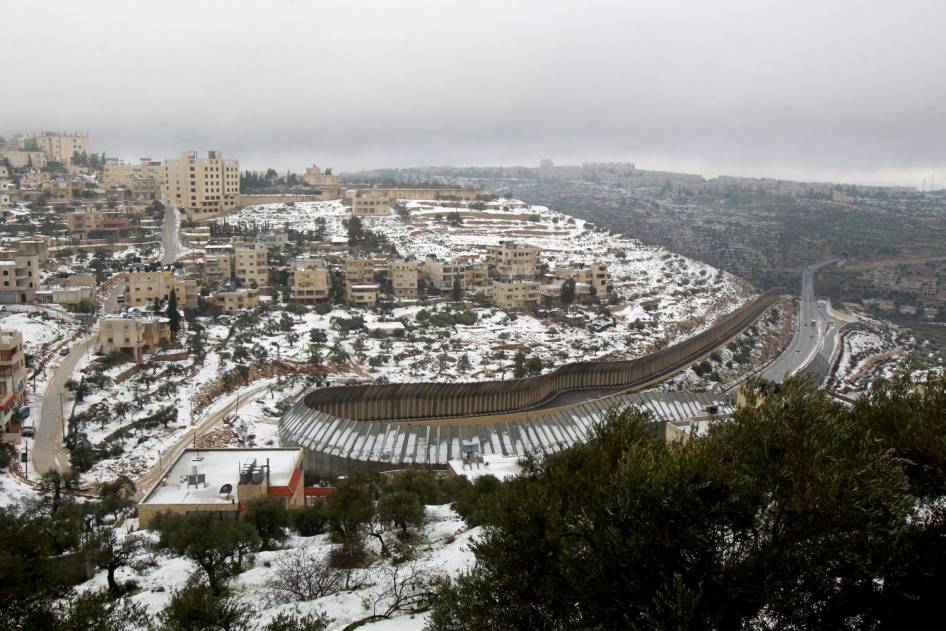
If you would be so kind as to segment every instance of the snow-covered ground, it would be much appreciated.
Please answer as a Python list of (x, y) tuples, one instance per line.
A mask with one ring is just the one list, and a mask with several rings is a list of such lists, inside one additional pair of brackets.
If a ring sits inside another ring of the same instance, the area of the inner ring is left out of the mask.
[(916, 341), (901, 328), (890, 322), (871, 317), (863, 312), (857, 312), (857, 322), (841, 334), (842, 341), (836, 363), (836, 368), (829, 381), (829, 385), (841, 393), (855, 396), (869, 389), (870, 382), (877, 377), (889, 378), (902, 368), (911, 351), (915, 350), (917, 346)]
[[(294, 398), (307, 384), (301, 379), (277, 381), (273, 379), (257, 380), (217, 398), (210, 405), (198, 406), (201, 390), (219, 380), (223, 372), (233, 368), (234, 362), (222, 359), (217, 353), (209, 353), (202, 366), (194, 366), (191, 360), (179, 362), (150, 363), (119, 384), (114, 380), (134, 365), (127, 363), (102, 371), (89, 363), (74, 375), (75, 380), (93, 378), (100, 372), (110, 379), (102, 386), (96, 386), (75, 408), (76, 417), (85, 419), (80, 428), (93, 446), (105, 450), (104, 457), (82, 476), (83, 482), (89, 484), (113, 479), (121, 474), (134, 478), (146, 472), (157, 463), (167, 449), (188, 435), (208, 417), (217, 416), (228, 406), (239, 403), (239, 409), (229, 414), (228, 423), (235, 430), (223, 439), (203, 437), (203, 432), (198, 432), (198, 441), (212, 441), (214, 446), (264, 446), (276, 444), (275, 427), (278, 413), (273, 406), (281, 400)], [(145, 420), (168, 409), (176, 410), (177, 416), (166, 424), (160, 420), (145, 424)]]
[[(352, 361), (339, 363), (340, 378), (379, 381), (450, 381), (512, 378), (513, 357), (520, 348), (542, 360), (544, 371), (573, 360), (633, 358), (698, 332), (752, 296), (750, 289), (743, 281), (709, 266), (623, 236), (590, 229), (585, 222), (540, 206), (529, 206), (515, 200), (497, 200), (481, 211), (437, 205), (433, 202), (405, 202), (406, 214), (362, 219), (366, 228), (383, 235), (395, 246), (400, 256), (422, 260), (428, 255), (483, 261), (487, 247), (507, 239), (538, 246), (549, 268), (596, 262), (606, 263), (619, 301), (608, 312), (601, 307), (572, 307), (597, 325), (591, 329), (490, 308), (470, 308), (476, 322), (434, 327), (417, 317), (446, 312), (451, 307), (431, 301), (427, 304), (399, 303), (388, 313), (380, 314), (376, 310), (336, 309), (321, 316), (313, 311), (300, 316), (273, 311), (260, 319), (256, 339), (274, 353), (278, 345), (282, 357), (303, 362), (309, 358), (308, 334), (314, 329), (323, 329), (328, 339), (320, 349), (325, 356), (338, 347)], [(289, 227), (302, 231), (324, 231), (325, 243), (345, 243), (347, 232), (343, 222), (350, 214), (340, 201), (253, 205), (218, 221), (248, 229), (266, 230)], [(375, 340), (358, 331), (347, 333), (332, 327), (333, 320), (358, 315), (367, 323), (401, 320), (411, 333), (402, 339)], [(284, 317), (292, 319), (292, 332), (284, 337), (298, 342), (287, 344), (273, 326)]]
[[(295, 559), (295, 555), (320, 556), (327, 554), (331, 547), (327, 534), (313, 537), (290, 537), (282, 549), (257, 553), (250, 568), (235, 578), (230, 584), (239, 599), (258, 611), (253, 621), (261, 627), (281, 612), (324, 613), (333, 620), (328, 629), (337, 630), (372, 614), (376, 606), (382, 612), (390, 601), (384, 592), (390, 587), (392, 566), (388, 560), (379, 560), (362, 571), (358, 586), (349, 590), (342, 590), (314, 600), (285, 603), (275, 603), (268, 585), (281, 563)], [(469, 544), (479, 533), (479, 529), (471, 529), (447, 506), (426, 506), (427, 521), (415, 550), (415, 558), (400, 565), (400, 572), (417, 571), (426, 583), (437, 576), (453, 576), (471, 567), (474, 560)], [(145, 606), (151, 615), (156, 616), (169, 602), (173, 591), (184, 586), (189, 576), (198, 569), (187, 559), (160, 554), (154, 566), (138, 572), (125, 568), (119, 570), (116, 577), (119, 581), (135, 580), (141, 590), (130, 599)], [(366, 625), (362, 628), (372, 631), (422, 630), (428, 614), (395, 613), (391, 619)], [(78, 589), (98, 589), (107, 586), (104, 570), (82, 585)], [(127, 536), (154, 538), (154, 533), (142, 531)], [(369, 552), (379, 553), (376, 540), (369, 538)]]

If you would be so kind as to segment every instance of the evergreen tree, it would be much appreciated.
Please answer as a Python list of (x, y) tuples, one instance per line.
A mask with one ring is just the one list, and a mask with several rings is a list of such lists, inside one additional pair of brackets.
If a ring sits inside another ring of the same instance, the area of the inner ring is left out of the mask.
[(169, 320), (172, 336), (176, 336), (180, 329), (180, 314), (178, 310), (176, 292), (173, 287), (169, 293), (167, 311), (167, 316)]
[(946, 579), (946, 381), (931, 382), (918, 394), (909, 378), (879, 386), (849, 409), (799, 380), (788, 381), (779, 392), (748, 386), (748, 403), (729, 420), (717, 422), (706, 435), (670, 443), (645, 413), (633, 408), (613, 411), (588, 443), (526, 462), (521, 476), (503, 484), (486, 515), (487, 527), (473, 548), (478, 562), (456, 581), (446, 583), (435, 601), (428, 630), (493, 629), (499, 619), (502, 628), (582, 629), (634, 628), (801, 629), (921, 628), (941, 615)]

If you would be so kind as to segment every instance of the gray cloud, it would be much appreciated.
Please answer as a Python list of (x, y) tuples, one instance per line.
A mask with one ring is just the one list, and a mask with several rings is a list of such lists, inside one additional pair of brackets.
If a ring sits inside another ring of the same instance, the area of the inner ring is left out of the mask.
[(94, 149), (125, 157), (169, 157), (184, 149), (218, 148), (250, 167), (300, 168), (312, 161), (342, 169), (430, 164), (533, 164), (546, 155), (561, 163), (603, 159), (630, 159), (644, 167), (820, 179), (895, 181), (915, 185), (932, 169), (940, 169), (946, 183), (946, 52), (940, 32), (946, 13), (943, 2), (800, 1), (526, 2), (243, 2), (222, 0), (201, 2), (18, 2), (4, 7), (8, 27), (0, 41), (0, 66), (8, 88), (0, 104), (0, 124), (5, 132), (43, 128), (82, 129), (92, 133)]

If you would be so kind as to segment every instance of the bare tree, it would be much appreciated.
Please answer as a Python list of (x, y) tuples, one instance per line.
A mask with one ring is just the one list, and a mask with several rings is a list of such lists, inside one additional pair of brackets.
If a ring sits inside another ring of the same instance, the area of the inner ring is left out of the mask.
[(379, 584), (383, 587), (372, 596), (365, 599), (365, 605), (372, 611), (371, 615), (350, 625), (350, 628), (376, 620), (390, 618), (395, 612), (418, 609), (426, 604), (434, 595), (432, 583), (435, 576), (422, 567), (416, 560), (406, 563), (387, 565), (381, 568)]
[(327, 552), (313, 552), (305, 548), (295, 550), (279, 559), (274, 565), (273, 571), (266, 585), (269, 597), (273, 604), (281, 604), (316, 599), (340, 591), (345, 583), (345, 571), (331, 566)]

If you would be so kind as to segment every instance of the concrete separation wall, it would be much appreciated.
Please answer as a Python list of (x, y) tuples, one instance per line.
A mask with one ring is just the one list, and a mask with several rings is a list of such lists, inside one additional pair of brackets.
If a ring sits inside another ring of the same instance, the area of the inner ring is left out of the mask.
[(611, 362), (579, 362), (565, 365), (545, 375), (516, 380), (459, 383), (455, 384), (417, 383), (335, 387), (315, 390), (305, 396), (303, 402), (306, 407), (336, 417), (364, 421), (428, 419), (497, 414), (537, 407), (566, 391), (607, 388), (630, 388), (669, 375), (695, 361), (749, 326), (772, 305), (780, 300), (783, 289), (779, 288), (767, 292), (725, 316), (707, 330), (679, 343), (635, 360)]

